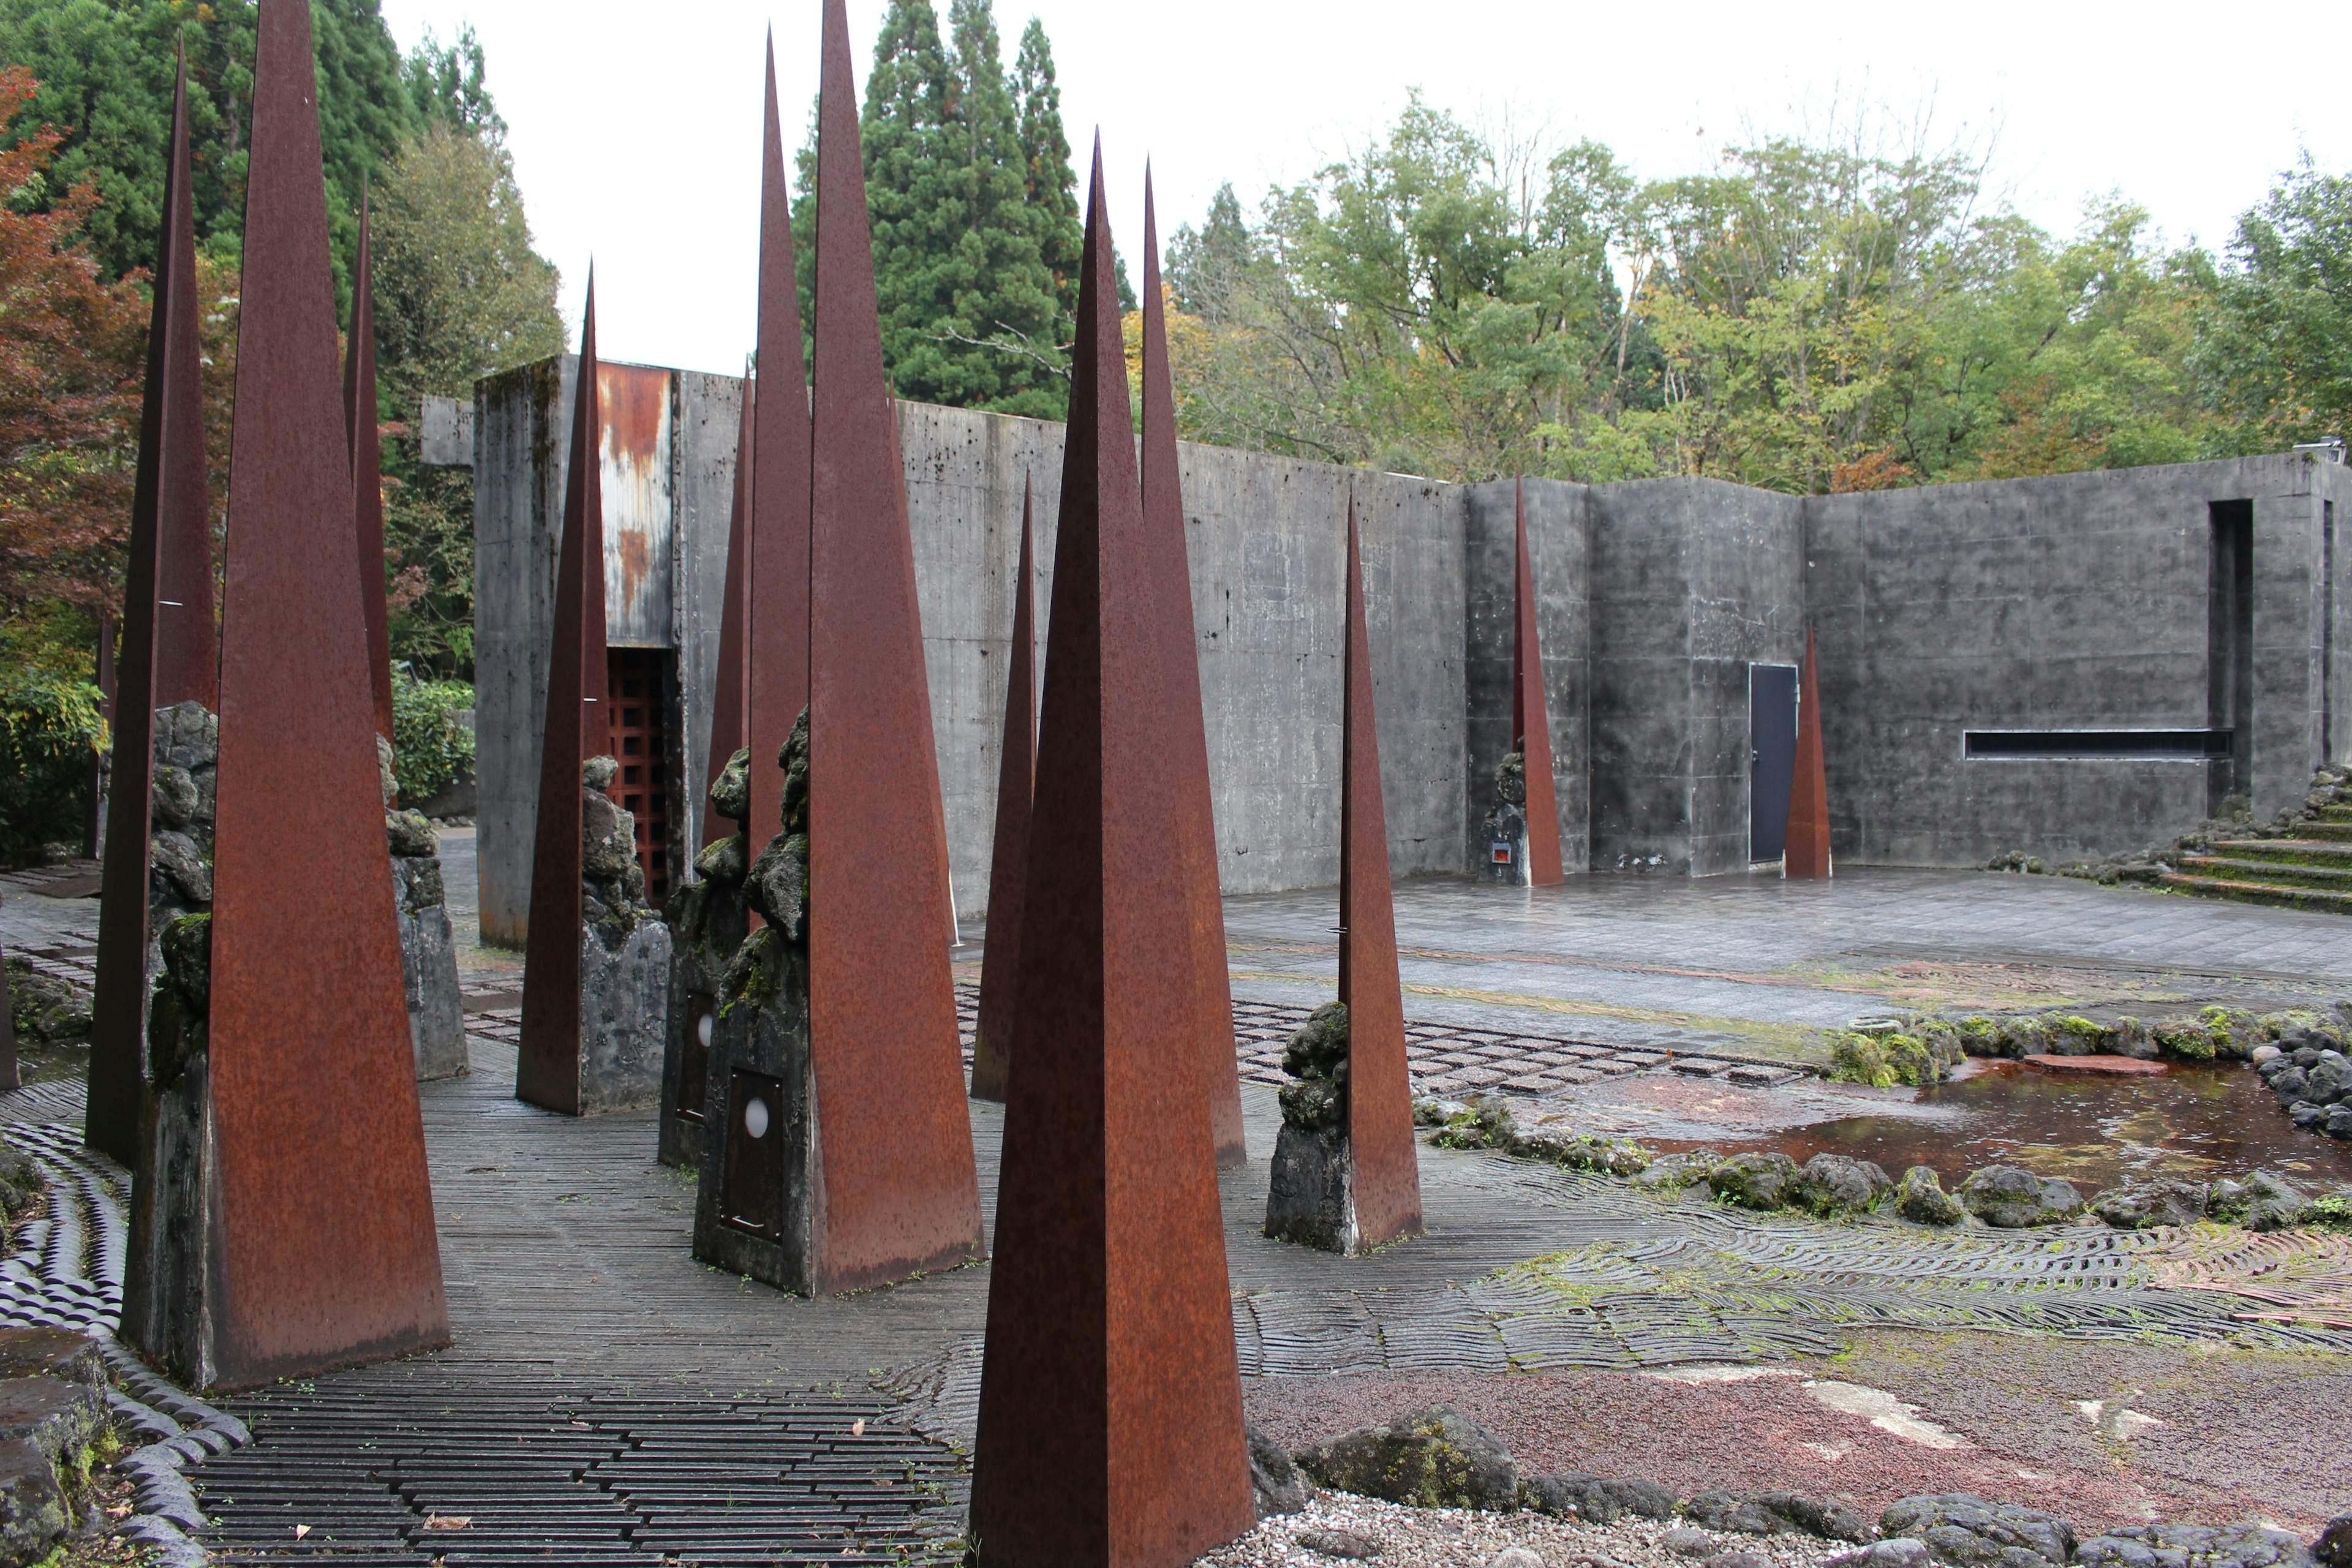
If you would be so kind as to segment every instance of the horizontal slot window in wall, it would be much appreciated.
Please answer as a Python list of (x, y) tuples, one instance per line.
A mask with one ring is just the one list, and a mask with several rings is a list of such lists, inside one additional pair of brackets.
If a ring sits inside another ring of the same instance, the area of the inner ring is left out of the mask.
[(2196, 730), (2033, 730), (1966, 731), (1964, 737), (1964, 757), (1972, 760), (2147, 760), (2198, 761), (2226, 758), (2231, 754), (2233, 731), (2228, 729)]

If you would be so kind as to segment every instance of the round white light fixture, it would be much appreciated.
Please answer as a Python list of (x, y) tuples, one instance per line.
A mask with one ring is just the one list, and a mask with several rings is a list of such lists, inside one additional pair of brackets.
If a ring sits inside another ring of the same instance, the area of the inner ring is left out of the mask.
[(762, 1099), (755, 1097), (748, 1100), (744, 1108), (743, 1118), (745, 1131), (754, 1140), (762, 1139), (770, 1127), (770, 1110)]

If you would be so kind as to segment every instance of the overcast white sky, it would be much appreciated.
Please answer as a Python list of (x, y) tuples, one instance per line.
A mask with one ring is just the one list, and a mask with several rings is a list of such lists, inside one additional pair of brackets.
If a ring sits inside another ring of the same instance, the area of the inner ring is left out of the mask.
[[(2086, 196), (2117, 190), (2148, 208), (2171, 240), (2221, 244), (2234, 221), (2305, 149), (2329, 172), (2352, 172), (2352, 99), (2323, 7), (2242, 5), (2222, 10), (1993, 1), (1958, 7), (1798, 2), (1598, 7), (1540, 0), (1357, 0), (1346, 5), (1270, 0), (1173, 0), (1153, 6), (1081, 0), (999, 0), (1007, 64), (1028, 16), (1041, 15), (1054, 47), (1081, 181), (1093, 130), (1104, 137), (1118, 239), (1139, 268), (1145, 157), (1155, 169), (1163, 235), (1202, 213), (1219, 182), (1233, 180), (1250, 210), (1269, 183), (1290, 183), (1368, 140), (1391, 121), (1411, 86), (1466, 117), (1605, 141), (1644, 178), (1705, 170), (1727, 142), (1755, 133), (1816, 132), (1859, 110), (1899, 128), (1928, 121), (1935, 142), (1991, 146), (1994, 184), (2045, 227), (2071, 232)], [(563, 310), (576, 342), (582, 286), (593, 254), (600, 281), (600, 344), (609, 358), (735, 373), (751, 341), (763, 29), (774, 25), (788, 147), (798, 147), (815, 84), (818, 0), (383, 0), (386, 18), (404, 48), (430, 26), (446, 39), (468, 20), (480, 36), (539, 247), (564, 271)], [(851, 0), (861, 89), (883, 0)]]

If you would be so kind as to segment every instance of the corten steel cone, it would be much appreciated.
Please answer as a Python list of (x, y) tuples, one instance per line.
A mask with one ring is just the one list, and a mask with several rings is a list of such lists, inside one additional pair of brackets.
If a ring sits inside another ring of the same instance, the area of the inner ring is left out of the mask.
[(1161, 673), (1168, 765), (1173, 770), (1179, 816), (1171, 848), (1186, 900), (1190, 987), (1182, 1014), (1171, 1016), (1171, 1036), (1193, 1042), (1206, 1066), (1213, 1130), (1220, 1166), (1238, 1166), (1246, 1159), (1196, 641), (1153, 200), (1147, 169), (1145, 263), (1141, 356), (1141, 506), (1155, 600), (1140, 626), (1152, 639)]
[[(223, 647), (209, 1025), (215, 1247), (208, 1305), (217, 1386), (238, 1387), (447, 1342), (448, 1330), (404, 999), (352, 553), (351, 475), (339, 426), (335, 331), (310, 13), (302, 0), (262, 0), (258, 8)], [(299, 868), (301, 896), (288, 895), (289, 868)]]
[[(902, 462), (893, 405), (884, 376), (849, 37), (843, 0), (827, 0), (824, 15), (814, 300), (815, 395), (810, 525), (810, 1037), (822, 1188), (813, 1222), (815, 1293), (837, 1293), (977, 1257), (984, 1245), (949, 956), (938, 915), (948, 904), (946, 845)], [(761, 450), (754, 507), (789, 467)], [(772, 832), (778, 809), (755, 799), (755, 832)], [(762, 670), (756, 645), (752, 663), (755, 723)], [(754, 748), (754, 776), (776, 771)]]
[(356, 525), (358, 578), (366, 637), (376, 732), (388, 741), (394, 737), (394, 712), (388, 641), (388, 609), (385, 593), (381, 458), (373, 301), (371, 227), (368, 200), (363, 193), (356, 267), (353, 275), (353, 305), (345, 358), (343, 397)]
[[(784, 775), (776, 759), (810, 695), (811, 415), (772, 38), (767, 61), (759, 271), (758, 366), (751, 443), (753, 457), (747, 493), (751, 569), (749, 580), (745, 746), (751, 750), (750, 835), (753, 855), (779, 826)], [(900, 482), (899, 517), (906, 510)]]
[(184, 57), (182, 53), (156, 263), (127, 569), (121, 655), (111, 715), (113, 747), (104, 851), (85, 1142), (129, 1166), (137, 1158), (143, 1091), (151, 828), (154, 709), (193, 700), (215, 711), (220, 705), (209, 500), (205, 465)]
[(1535, 591), (1521, 481), (1516, 489), (1516, 561), (1513, 665), (1513, 734), (1524, 759), (1529, 884), (1538, 886), (1559, 884), (1564, 879)]
[(728, 553), (723, 592), (711, 730), (705, 782), (703, 842), (707, 845), (737, 833), (738, 825), (719, 814), (709, 802), (708, 788), (718, 781), (735, 752), (746, 746), (748, 683), (746, 662), (747, 626), (751, 615), (748, 594), (751, 567), (748, 536), (748, 500), (753, 449), (754, 384), (748, 361), (742, 387), (736, 461), (731, 493)]
[(1139, 635), (1160, 593), (1138, 487), (1099, 149), (1090, 187), (1034, 798), (1036, 819), (1055, 828), (1032, 839), (970, 1523), (978, 1561), (991, 1568), (1096, 1564), (1172, 1568), (1245, 1532), (1254, 1523), (1207, 1088), (1198, 1054), (1169, 1051), (1166, 1026), (1192, 994), (1181, 965), (1190, 919), (1182, 888), (1167, 875), (1167, 845), (1181, 821), (1158, 639)]
[(600, 461), (602, 425), (593, 269), (588, 283), (576, 382), (552, 639), (549, 659), (516, 1095), (525, 1101), (567, 1114), (581, 1113), (581, 980), (583, 760), (607, 752), (605, 588)]
[(1423, 1232), (1423, 1225), (1387, 843), (1356, 504), (1351, 493), (1349, 505), (1347, 640), (1343, 725), (1343, 771), (1339, 991), (1349, 1017), (1348, 1126), (1357, 1228), (1365, 1247)]
[(1002, 1102), (1005, 1098), (1015, 1010), (1020, 943), (1030, 841), (1036, 743), (1033, 488), (1025, 478), (990, 886), (987, 933), (976, 1024), (971, 1091), (974, 1098)]
[(1825, 879), (1832, 875), (1826, 789), (1824, 750), (1813, 630), (1809, 625), (1800, 699), (1797, 742), (1784, 854), (1785, 879)]

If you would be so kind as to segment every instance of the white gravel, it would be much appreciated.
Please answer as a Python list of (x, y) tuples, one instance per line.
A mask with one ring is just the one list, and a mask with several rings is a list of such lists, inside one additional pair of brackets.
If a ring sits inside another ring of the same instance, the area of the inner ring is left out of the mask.
[[(1264, 1519), (1251, 1533), (1198, 1560), (1196, 1568), (1331, 1568), (1346, 1560), (1300, 1546), (1298, 1536), (1324, 1531), (1345, 1532), (1373, 1542), (1379, 1552), (1369, 1561), (1384, 1568), (1486, 1568), (1509, 1547), (1531, 1552), (1548, 1568), (1703, 1568), (1700, 1560), (1670, 1552), (1661, 1543), (1666, 1532), (1683, 1522), (1630, 1519), (1609, 1526), (1578, 1523), (1529, 1512), (1503, 1513), (1412, 1508), (1346, 1494), (1324, 1493), (1300, 1513)], [(1851, 1546), (1802, 1535), (1755, 1536), (1728, 1532), (1717, 1536), (1718, 1550), (1757, 1552), (1776, 1568), (1818, 1568), (1824, 1559)], [(1528, 1568), (1522, 1559), (1507, 1559), (1505, 1568)]]

